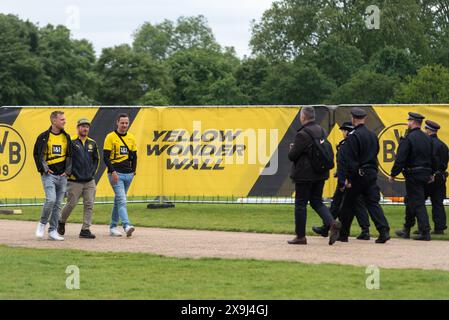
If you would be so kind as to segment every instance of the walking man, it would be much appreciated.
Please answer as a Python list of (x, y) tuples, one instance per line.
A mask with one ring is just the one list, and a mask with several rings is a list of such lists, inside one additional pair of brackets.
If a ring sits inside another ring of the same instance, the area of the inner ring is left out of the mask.
[(287, 243), (306, 246), (307, 242), (305, 234), (306, 230), (307, 210), (307, 205), (309, 201), (312, 208), (316, 211), (323, 221), (324, 227), (330, 229), (329, 245), (333, 245), (339, 236), (341, 224), (333, 218), (329, 210), (323, 203), (322, 195), (325, 182), (329, 177), (329, 166), (318, 172), (313, 162), (318, 160), (313, 158), (312, 151), (314, 141), (318, 140), (322, 144), (326, 141), (327, 136), (325, 131), (320, 125), (315, 122), (315, 110), (311, 107), (302, 107), (300, 117), (301, 126), (296, 136), (295, 141), (291, 146), (288, 156), (293, 163), (292, 166), (291, 177), (295, 185), (296, 194), (295, 199), (295, 229), (296, 237)]
[(443, 235), (445, 230), (447, 229), (445, 208), (443, 203), (446, 196), (446, 182), (448, 175), (447, 170), (449, 158), (449, 151), (447, 145), (439, 138), (437, 134), (440, 129), (440, 125), (434, 121), (428, 120), (425, 123), (425, 129), (428, 136), (430, 137), (436, 162), (436, 167), (437, 171), (435, 172), (433, 182), (428, 185), (428, 191), (426, 197), (429, 196), (432, 204), (432, 217), (434, 224), (434, 229), (431, 234), (439, 235)]
[(92, 221), (93, 210), (96, 190), (96, 185), (94, 177), (99, 165), (99, 153), (97, 143), (88, 137), (91, 124), (88, 119), (83, 118), (78, 120), (77, 124), (78, 138), (72, 141), (72, 174), (69, 176), (67, 188), (67, 202), (62, 211), (61, 217), (58, 226), (58, 232), (61, 236), (65, 234), (65, 225), (70, 215), (77, 204), (82, 195), (84, 208), (83, 215), (83, 225), (79, 237), (87, 239), (95, 239), (95, 235), (91, 233), (90, 228)]
[(419, 234), (412, 239), (424, 241), (431, 241), (429, 218), (425, 204), (426, 196), (426, 191), (432, 178), (432, 173), (436, 171), (436, 163), (432, 158), (433, 152), (430, 138), (420, 128), (425, 117), (420, 114), (410, 112), (408, 119), (408, 132), (404, 138), (402, 138), (399, 145), (396, 159), (390, 175), (390, 182), (394, 181), (396, 176), (403, 172), (405, 178), (406, 190), (406, 210), (405, 223), (403, 229), (396, 231), (396, 235), (406, 239), (410, 238), (410, 229), (415, 225), (415, 217), (418, 221)]
[(45, 202), (42, 211), (41, 217), (35, 233), (37, 238), (42, 239), (45, 233), (46, 224), (50, 221), (50, 226), (48, 230), (49, 240), (62, 241), (65, 239), (58, 234), (57, 230), (62, 201), (66, 192), (67, 182), (67, 178), (71, 173), (72, 166), (71, 143), (70, 137), (64, 130), (66, 119), (63, 111), (55, 111), (50, 114), (51, 127), (39, 135), (35, 143), (33, 153), (35, 162), (37, 169), (40, 174), (45, 193)]
[[(342, 177), (341, 168), (344, 164), (342, 163), (344, 160), (340, 153), (342, 147), (345, 143), (349, 133), (353, 131), (354, 127), (351, 122), (345, 122), (339, 128), (343, 135), (343, 139), (336, 147), (337, 152), (336, 156), (337, 162), (337, 168), (335, 176), (340, 182), (337, 186), (333, 196), (330, 211), (334, 219), (340, 218), (340, 212), (345, 198), (344, 183), (345, 180)], [(369, 230), (370, 226), (369, 218), (365, 206), (361, 197), (359, 197), (354, 205), (355, 207), (355, 215), (362, 232), (357, 238), (359, 240), (370, 240), (370, 234)], [(324, 237), (328, 237), (328, 229), (323, 226), (319, 227), (314, 227), (311, 228), (316, 233)]]
[(135, 229), (129, 220), (126, 204), (126, 196), (129, 188), (135, 175), (137, 166), (137, 145), (134, 135), (128, 132), (129, 124), (129, 116), (123, 113), (118, 116), (116, 123), (117, 129), (106, 136), (104, 144), (104, 161), (108, 169), (108, 175), (110, 183), (114, 191), (115, 195), (110, 227), (110, 235), (116, 237), (122, 236), (122, 233), (117, 229), (120, 218), (127, 237), (131, 237)]
[(375, 242), (378, 243), (385, 243), (390, 239), (389, 230), (389, 224), (379, 203), (380, 199), (380, 189), (377, 183), (378, 164), (377, 157), (379, 150), (379, 143), (376, 134), (368, 129), (365, 125), (367, 118), (367, 114), (362, 108), (353, 108), (351, 112), (354, 129), (348, 136), (346, 143), (341, 147), (342, 157), (341, 174), (339, 177), (339, 184), (343, 186), (346, 194), (341, 213), (342, 228), (339, 240), (347, 243), (353, 218), (356, 211), (354, 206), (360, 196), (361, 196), (371, 218), (374, 222), (379, 235)]

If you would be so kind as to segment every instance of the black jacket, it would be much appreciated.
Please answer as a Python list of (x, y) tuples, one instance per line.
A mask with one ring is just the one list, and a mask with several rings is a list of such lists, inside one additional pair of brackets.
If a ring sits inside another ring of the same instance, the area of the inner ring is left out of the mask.
[(290, 150), (288, 154), (289, 159), (293, 162), (290, 175), (291, 179), (296, 183), (308, 182), (312, 182), (326, 180), (329, 178), (329, 171), (319, 174), (314, 171), (310, 162), (310, 152), (313, 141), (307, 132), (303, 131), (306, 127), (312, 134), (314, 138), (319, 138), (326, 137), (327, 135), (324, 129), (320, 125), (313, 121), (306, 124), (299, 129), (297, 133), (293, 147)]
[[(51, 126), (47, 131), (45, 131), (39, 135), (35, 143), (33, 151), (34, 160), (36, 165), (37, 171), (43, 175), (49, 171), (49, 167), (45, 160), (45, 155), (47, 151), (47, 144), (51, 130)], [(70, 176), (72, 168), (72, 158), (71, 143), (71, 139), (69, 135), (62, 129), (62, 134), (64, 134), (67, 140), (68, 146), (67, 144), (66, 167), (65, 173)]]
[(351, 182), (359, 177), (359, 169), (363, 169), (367, 175), (377, 175), (378, 165), (377, 156), (379, 152), (379, 143), (376, 134), (368, 129), (365, 125), (362, 124), (355, 127), (355, 128), (348, 136), (345, 142), (341, 147), (339, 151), (342, 157), (338, 163), (339, 177), (339, 182), (340, 184), (347, 179), (350, 183)]
[(78, 138), (72, 141), (72, 173), (69, 179), (70, 181), (81, 182), (79, 183), (89, 182), (94, 179), (99, 163), (99, 158), (100, 158), (97, 144), (94, 140), (90, 139), (86, 140), (84, 146), (81, 140)]
[(438, 138), (437, 134), (435, 134), (430, 136), (433, 148), (433, 150), (436, 162), (436, 171), (439, 173), (444, 173), (447, 171), (449, 159), (449, 150), (446, 144)]
[(430, 138), (420, 128), (416, 128), (409, 131), (405, 137), (401, 139), (398, 149), (395, 162), (390, 175), (394, 177), (405, 171), (404, 173), (411, 172), (410, 170), (417, 173), (424, 173), (429, 175), (436, 171), (436, 163)]

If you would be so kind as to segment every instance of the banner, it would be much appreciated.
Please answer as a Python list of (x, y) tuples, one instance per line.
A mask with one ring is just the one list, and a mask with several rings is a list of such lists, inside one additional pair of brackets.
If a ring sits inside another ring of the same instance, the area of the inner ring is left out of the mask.
[[(291, 197), (294, 193), (294, 186), (289, 178), (291, 163), (286, 155), (300, 125), (299, 118), (300, 107), (271, 106), (251, 106), (245, 107), (92, 107), (85, 108), (64, 107), (0, 107), (0, 198), (17, 199), (44, 198), (40, 174), (36, 170), (32, 152), (37, 136), (50, 127), (50, 112), (63, 109), (67, 120), (66, 131), (76, 139), (76, 123), (79, 118), (92, 119), (90, 137), (98, 143), (102, 156), (104, 139), (108, 133), (116, 129), (116, 118), (119, 113), (128, 113), (130, 117), (130, 132), (135, 135), (138, 147), (138, 163), (137, 174), (129, 191), (129, 196), (166, 196), (173, 197), (196, 196), (215, 197), (280, 196)], [(406, 191), (402, 176), (394, 183), (388, 183), (388, 176), (395, 159), (399, 140), (407, 128), (407, 115), (410, 111), (420, 113), (443, 126), (438, 136), (449, 145), (449, 129), (446, 125), (449, 114), (449, 105), (363, 105), (368, 114), (367, 126), (378, 135), (380, 145), (378, 182), (384, 197), (403, 197)], [(335, 147), (343, 137), (338, 126), (350, 119), (350, 109), (354, 106), (341, 106), (337, 107), (315, 106), (317, 122), (329, 132), (329, 140)], [(98, 197), (113, 196), (113, 192), (108, 180), (106, 168), (102, 158), (96, 177)], [(336, 180), (333, 176), (335, 168), (325, 186), (324, 197), (332, 198), (336, 185)]]
[[(93, 120), (89, 136), (99, 144), (101, 156), (105, 136), (116, 128), (116, 116), (124, 111), (130, 115), (130, 132), (135, 135), (138, 147), (138, 163), (137, 174), (129, 191), (129, 196), (233, 196), (237, 197), (254, 196), (291, 196), (295, 189), (289, 178), (291, 164), (287, 157), (290, 143), (294, 141), (296, 130), (300, 127), (299, 118), (300, 107), (135, 107), (119, 108), (115, 107), (65, 108), (60, 107), (42, 108), (25, 107), (21, 108), (0, 107), (0, 198), (44, 198), (40, 175), (36, 170), (32, 153), (37, 136), (50, 127), (50, 112), (62, 109), (67, 119), (66, 128), (72, 139), (76, 138), (76, 122), (80, 117)], [(96, 178), (98, 196), (114, 196), (108, 180), (106, 168), (102, 160)], [(329, 111), (326, 107), (316, 107), (318, 120), (328, 131), (330, 122)]]

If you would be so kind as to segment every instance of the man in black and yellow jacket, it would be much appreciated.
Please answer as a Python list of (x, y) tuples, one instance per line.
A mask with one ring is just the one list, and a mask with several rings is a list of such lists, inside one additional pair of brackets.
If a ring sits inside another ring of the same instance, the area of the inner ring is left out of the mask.
[(41, 218), (36, 231), (36, 236), (42, 240), (45, 232), (46, 223), (50, 222), (49, 233), (49, 239), (59, 241), (65, 240), (57, 232), (58, 222), (61, 209), (61, 204), (65, 194), (67, 185), (67, 177), (71, 175), (72, 165), (71, 142), (70, 136), (64, 130), (66, 119), (63, 111), (53, 111), (50, 116), (51, 126), (48, 130), (39, 135), (34, 146), (33, 154), (37, 169), (41, 176), (46, 198), (42, 211)]
[(98, 169), (100, 159), (97, 143), (88, 137), (91, 124), (88, 119), (83, 118), (78, 120), (77, 125), (78, 138), (72, 141), (72, 152), (73, 156), (72, 165), (72, 174), (69, 176), (67, 188), (67, 202), (62, 211), (58, 227), (58, 232), (61, 236), (65, 234), (65, 225), (71, 213), (76, 206), (80, 197), (83, 197), (84, 212), (83, 213), (83, 225), (79, 237), (87, 239), (95, 239), (95, 235), (91, 233), (90, 229), (92, 222), (93, 210), (96, 190), (95, 175)]

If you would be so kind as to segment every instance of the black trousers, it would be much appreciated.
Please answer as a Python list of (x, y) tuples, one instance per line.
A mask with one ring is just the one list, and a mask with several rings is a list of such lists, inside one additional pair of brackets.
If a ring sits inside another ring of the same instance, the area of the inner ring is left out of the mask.
[(415, 217), (418, 222), (418, 228), (420, 232), (426, 232), (430, 231), (429, 217), (427, 211), (425, 204), (426, 196), (426, 192), (428, 189), (428, 183), (430, 176), (426, 174), (407, 174), (405, 178), (406, 178), (406, 196), (405, 200), (406, 208), (406, 214), (404, 228), (412, 228), (415, 224)]
[[(362, 231), (369, 232), (370, 224), (368, 213), (365, 207), (362, 197), (359, 197), (354, 205), (355, 211), (355, 216)], [(333, 196), (330, 211), (334, 219), (340, 218), (340, 214), (345, 196), (345, 192), (340, 190), (341, 189), (337, 187)]]
[(352, 187), (346, 190), (346, 196), (341, 210), (340, 219), (342, 223), (342, 229), (340, 233), (341, 237), (348, 237), (350, 233), (350, 228), (356, 211), (355, 206), (359, 197), (361, 197), (371, 218), (373, 221), (379, 233), (386, 233), (390, 230), (388, 222), (380, 205), (379, 206), (380, 196), (380, 189), (377, 184), (377, 173), (373, 171), (372, 173), (368, 173), (363, 176), (358, 176), (352, 183)]
[(435, 175), (435, 181), (427, 186), (426, 198), (429, 196), (432, 204), (432, 217), (434, 224), (434, 230), (447, 230), (447, 224), (445, 208), (443, 203), (446, 196), (446, 178), (441, 174)]
[(296, 192), (295, 199), (295, 232), (298, 237), (305, 237), (306, 232), (307, 212), (307, 205), (309, 201), (311, 206), (316, 211), (323, 221), (324, 227), (329, 227), (334, 220), (328, 208), (324, 205), (322, 195), (325, 181), (319, 181), (315, 182), (296, 183), (295, 188)]

